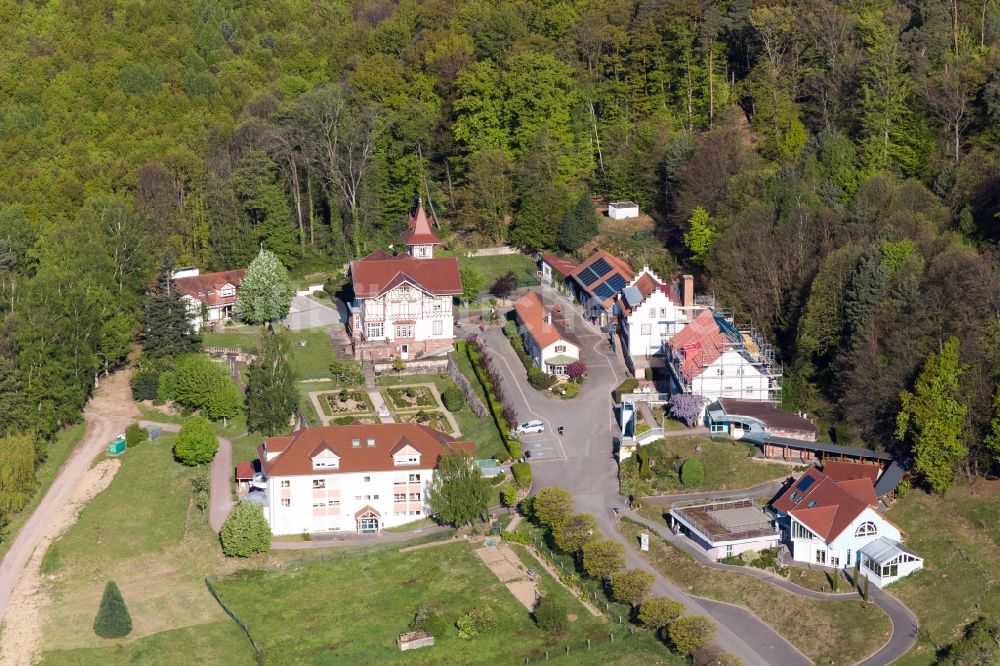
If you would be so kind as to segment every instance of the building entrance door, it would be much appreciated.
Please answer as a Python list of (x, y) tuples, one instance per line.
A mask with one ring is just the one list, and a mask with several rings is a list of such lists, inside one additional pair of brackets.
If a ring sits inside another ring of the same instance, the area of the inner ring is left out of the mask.
[(409, 344), (402, 344), (400, 348), (400, 355), (402, 360), (408, 360), (408, 350)]
[(826, 564), (826, 556), (827, 554), (825, 550), (816, 550), (816, 564)]

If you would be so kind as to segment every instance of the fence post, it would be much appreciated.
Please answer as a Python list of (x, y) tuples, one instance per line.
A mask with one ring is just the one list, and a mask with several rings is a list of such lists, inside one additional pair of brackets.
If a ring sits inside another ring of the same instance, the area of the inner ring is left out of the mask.
[(587, 641), (587, 647), (589, 651), (591, 648), (591, 639), (588, 638)]

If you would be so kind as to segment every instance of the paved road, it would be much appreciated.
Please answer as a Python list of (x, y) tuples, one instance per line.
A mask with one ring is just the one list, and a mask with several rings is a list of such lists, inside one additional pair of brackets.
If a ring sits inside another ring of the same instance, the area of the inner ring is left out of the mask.
[(338, 309), (324, 304), (305, 296), (294, 296), (289, 313), (282, 323), (291, 330), (298, 330), (328, 326), (342, 322), (342, 317)]
[(10, 548), (0, 563), (0, 620), (6, 613), (13, 588), (57, 511), (68, 502), (74, 490), (91, 466), (93, 461), (113, 439), (123, 432), (134, 415), (135, 406), (131, 401), (127, 373), (119, 372), (102, 380), (102, 385), (88, 404), (83, 415), (88, 425), (85, 434), (61, 469), (50, 487), (32, 514), (16, 534)]
[[(604, 536), (626, 545), (627, 566), (645, 569), (656, 576), (653, 593), (677, 599), (686, 605), (691, 613), (713, 616), (720, 625), (716, 642), (725, 650), (739, 655), (747, 665), (779, 664), (793, 666), (810, 663), (792, 645), (745, 609), (690, 596), (652, 568), (620, 533), (611, 513), (611, 507), (623, 507), (623, 501), (618, 492), (617, 467), (612, 450), (612, 436), (618, 431), (611, 402), (611, 392), (625, 376), (623, 363), (617, 355), (611, 354), (606, 335), (581, 319), (572, 305), (562, 299), (563, 312), (572, 315), (572, 327), (582, 344), (581, 357), (588, 366), (588, 379), (578, 397), (568, 402), (552, 399), (534, 390), (527, 384), (523, 368), (499, 326), (491, 326), (481, 335), (504, 379), (506, 393), (518, 412), (518, 420), (540, 419), (547, 425), (543, 437), (529, 438), (532, 451), (537, 445), (547, 455), (532, 458), (535, 489), (555, 485), (567, 488), (573, 495), (577, 511), (593, 513)], [(554, 431), (557, 425), (565, 425), (565, 434), (561, 437)], [(554, 292), (546, 291), (546, 299)]]
[[(209, 522), (212, 529), (217, 533), (221, 530), (222, 525), (234, 506), (230, 481), (234, 473), (231, 441), (226, 438), (218, 437), (219, 447), (210, 467), (210, 491)], [(147, 421), (140, 421), (141, 425), (156, 425), (166, 432), (177, 433), (180, 429), (180, 425), (176, 424)]]

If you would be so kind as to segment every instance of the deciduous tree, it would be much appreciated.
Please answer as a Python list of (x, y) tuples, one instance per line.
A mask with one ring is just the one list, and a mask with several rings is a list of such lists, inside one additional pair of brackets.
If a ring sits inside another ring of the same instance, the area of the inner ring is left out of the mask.
[(571, 493), (560, 487), (552, 486), (544, 488), (535, 495), (534, 506), (534, 516), (541, 524), (554, 528), (564, 522), (572, 515), (573, 503)]
[(28, 434), (15, 434), (0, 438), (0, 511), (7, 513), (20, 511), (35, 492), (37, 485), (35, 470), (36, 451), (34, 438)]
[(279, 336), (270, 334), (261, 335), (257, 357), (247, 370), (247, 404), (248, 428), (252, 431), (261, 432), (267, 435), (273, 435), (287, 430), (291, 417), (298, 405), (298, 392), (293, 371), (288, 360), (287, 340)]
[(633, 569), (625, 572), (615, 572), (610, 575), (610, 584), (613, 597), (618, 601), (630, 604), (633, 608), (637, 607), (649, 593), (655, 578), (652, 573), (639, 569)]
[(625, 567), (625, 547), (620, 543), (608, 540), (600, 541), (595, 540), (587, 543), (582, 550), (583, 555), (582, 560), (583, 566), (588, 575), (598, 579), (608, 579), (613, 573)]
[(208, 420), (203, 417), (191, 417), (184, 421), (176, 437), (174, 447), (174, 455), (177, 460), (185, 465), (194, 466), (211, 462), (215, 455), (218, 448), (217, 438), (212, 430)]
[(222, 526), (219, 536), (223, 552), (228, 557), (247, 557), (270, 550), (272, 534), (260, 505), (243, 499), (233, 509), (227, 517)]
[(552, 535), (557, 548), (564, 552), (576, 555), (581, 551), (585, 544), (594, 539), (599, 532), (595, 517), (591, 514), (585, 513), (580, 513), (571, 516), (553, 526)]
[(668, 637), (675, 648), (681, 655), (690, 655), (713, 640), (717, 631), (716, 625), (708, 618), (704, 616), (688, 616), (677, 619), (668, 626)]
[(660, 630), (667, 626), (682, 615), (686, 609), (683, 603), (664, 597), (651, 597), (642, 601), (638, 615), (639, 621), (645, 626), (654, 630)]
[(288, 314), (294, 292), (288, 272), (274, 253), (262, 248), (257, 256), (250, 264), (238, 290), (234, 311), (235, 317), (247, 323), (258, 324), (280, 320)]
[(489, 496), (489, 481), (482, 476), (481, 471), (469, 454), (463, 451), (452, 451), (441, 457), (428, 492), (428, 500), (432, 509), (443, 522), (457, 526), (469, 524), (484, 514), (488, 508)]

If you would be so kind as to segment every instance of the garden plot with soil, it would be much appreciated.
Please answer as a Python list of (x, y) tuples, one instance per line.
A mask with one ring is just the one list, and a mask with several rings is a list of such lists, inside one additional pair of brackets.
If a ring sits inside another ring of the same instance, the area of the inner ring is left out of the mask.
[(391, 410), (396, 411), (405, 411), (429, 408), (438, 409), (440, 405), (429, 387), (425, 386), (401, 386), (382, 389), (382, 396)]
[(453, 434), (453, 429), (444, 414), (436, 410), (423, 410), (413, 413), (396, 413), (394, 417), (398, 423), (418, 423), (447, 434)]

